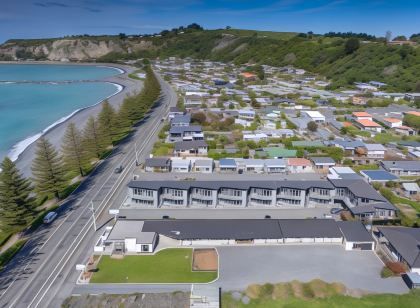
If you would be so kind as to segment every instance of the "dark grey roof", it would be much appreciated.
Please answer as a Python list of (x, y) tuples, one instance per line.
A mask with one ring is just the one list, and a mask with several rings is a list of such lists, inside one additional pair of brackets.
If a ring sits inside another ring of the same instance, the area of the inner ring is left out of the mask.
[(335, 188), (326, 180), (310, 181), (290, 181), (286, 180), (280, 181), (254, 181), (250, 180), (230, 181), (219, 181), (213, 180), (215, 181), (131, 181), (128, 186), (135, 188), (141, 188), (153, 190), (157, 190), (163, 187), (168, 187), (176, 189), (188, 189), (193, 187), (217, 190), (221, 188), (230, 188), (243, 190), (247, 190), (253, 187), (257, 188), (276, 189), (283, 187), (305, 190), (313, 187), (329, 189)]
[(154, 232), (164, 235), (168, 237), (180, 240), (209, 239), (235, 239), (239, 240), (262, 239), (279, 239), (283, 238), (279, 225), (278, 220), (234, 219), (214, 219), (210, 220), (200, 219), (195, 220), (152, 220), (144, 222), (143, 231)]
[(170, 164), (170, 160), (169, 158), (161, 157), (163, 158), (157, 157), (155, 158), (147, 158), (145, 161), (145, 166), (148, 167), (168, 167)]
[(178, 123), (190, 123), (191, 121), (191, 114), (184, 114), (182, 115), (175, 115), (173, 119), (171, 120), (171, 124)]
[(416, 160), (410, 161), (404, 160), (406, 161), (381, 161), (381, 162), (385, 169), (389, 170), (394, 169), (399, 169), (409, 171), (420, 171), (420, 161)]
[(171, 127), (169, 133), (172, 134), (182, 134), (186, 132), (202, 132), (202, 129), (200, 125), (191, 125), (187, 126), (175, 126)]
[(382, 201), (386, 201), (388, 200), (381, 195), (370, 185), (363, 180), (345, 179), (330, 179), (331, 183), (336, 187), (347, 188), (356, 196), (361, 198), (365, 198), (373, 200)]
[(341, 238), (342, 234), (337, 225), (334, 219), (285, 219), (283, 220), (279, 220), (281, 230), (284, 238)]
[(334, 164), (335, 166), (335, 161), (330, 157), (310, 157), (314, 164)]
[(169, 112), (176, 112), (178, 113), (183, 112), (177, 107), (170, 107)]
[(374, 203), (366, 205), (360, 206), (351, 207), (348, 209), (352, 212), (351, 213), (355, 215), (367, 213), (372, 213), (376, 211), (376, 209), (381, 209), (397, 211), (398, 210), (395, 206), (388, 202), (377, 202), (379, 203)]
[(195, 149), (201, 147), (206, 147), (208, 146), (206, 142), (203, 140), (195, 140), (191, 141), (184, 141), (176, 142), (174, 147), (175, 151), (186, 150)]
[(420, 268), (420, 229), (416, 228), (400, 227), (378, 227), (378, 229), (405, 260), (408, 264), (412, 267)]
[(337, 221), (337, 224), (344, 236), (347, 241), (354, 242), (372, 242), (374, 241), (371, 235), (360, 221)]

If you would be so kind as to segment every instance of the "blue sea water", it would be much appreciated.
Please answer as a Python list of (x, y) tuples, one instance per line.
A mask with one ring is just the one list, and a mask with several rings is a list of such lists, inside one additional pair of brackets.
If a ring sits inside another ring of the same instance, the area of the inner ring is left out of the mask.
[[(88, 80), (98, 80), (98, 82), (79, 82), (50, 84), (52, 83), (0, 83), (0, 159), (8, 154), (14, 156), (24, 149), (28, 142), (21, 142), (30, 137), (38, 134), (58, 121), (70, 115), (75, 111), (95, 104), (117, 92), (119, 88), (115, 84), (99, 81), (105, 78), (120, 73), (116, 69), (104, 67), (60, 65), (22, 65), (0, 64), (0, 81), (33, 81), (37, 82), (42, 81)], [(9, 151), (14, 147), (13, 154)]]

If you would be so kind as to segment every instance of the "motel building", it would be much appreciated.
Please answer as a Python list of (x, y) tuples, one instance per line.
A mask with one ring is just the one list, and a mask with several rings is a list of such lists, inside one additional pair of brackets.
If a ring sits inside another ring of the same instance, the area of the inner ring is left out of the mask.
[(187, 247), (253, 245), (342, 245), (345, 250), (374, 250), (375, 243), (371, 235), (359, 221), (343, 222), (337, 222), (332, 219), (194, 219), (186, 220), (182, 219), (146, 220), (134, 220), (120, 219), (112, 226), (108, 226), (94, 247), (94, 253), (107, 255), (118, 254), (144, 254), (152, 253), (161, 249), (171, 247)]

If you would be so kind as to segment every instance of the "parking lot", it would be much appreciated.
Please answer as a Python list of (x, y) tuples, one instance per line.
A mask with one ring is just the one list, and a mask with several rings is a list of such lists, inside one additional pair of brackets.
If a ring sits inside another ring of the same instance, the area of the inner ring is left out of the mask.
[(265, 246), (253, 247), (249, 246), (237, 247), (218, 247), (220, 261), (219, 279), (215, 284), (226, 290), (235, 290), (242, 289), (251, 284), (261, 284), (269, 282), (273, 283), (297, 280), (306, 282), (316, 278), (329, 282), (340, 282), (352, 289), (360, 289), (372, 292), (385, 293), (401, 293), (408, 292), (408, 289), (400, 277), (381, 279), (380, 274), (383, 264), (372, 251), (345, 251), (341, 245), (288, 245), (286, 246)]

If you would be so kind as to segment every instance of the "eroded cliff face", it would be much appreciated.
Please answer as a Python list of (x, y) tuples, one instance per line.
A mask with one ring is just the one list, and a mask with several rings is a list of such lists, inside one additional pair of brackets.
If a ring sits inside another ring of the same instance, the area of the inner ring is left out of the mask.
[(134, 42), (117, 40), (102, 40), (80, 39), (60, 39), (39, 43), (35, 43), (28, 44), (27, 42), (23, 43), (18, 42), (11, 42), (0, 45), (0, 54), (9, 55), (15, 59), (19, 58), (19, 53), (29, 53), (34, 55), (34, 57), (42, 57), (52, 61), (59, 61), (70, 60), (83, 61), (96, 59), (105, 55), (111, 52), (130, 52), (152, 48), (152, 42), (143, 40)]

